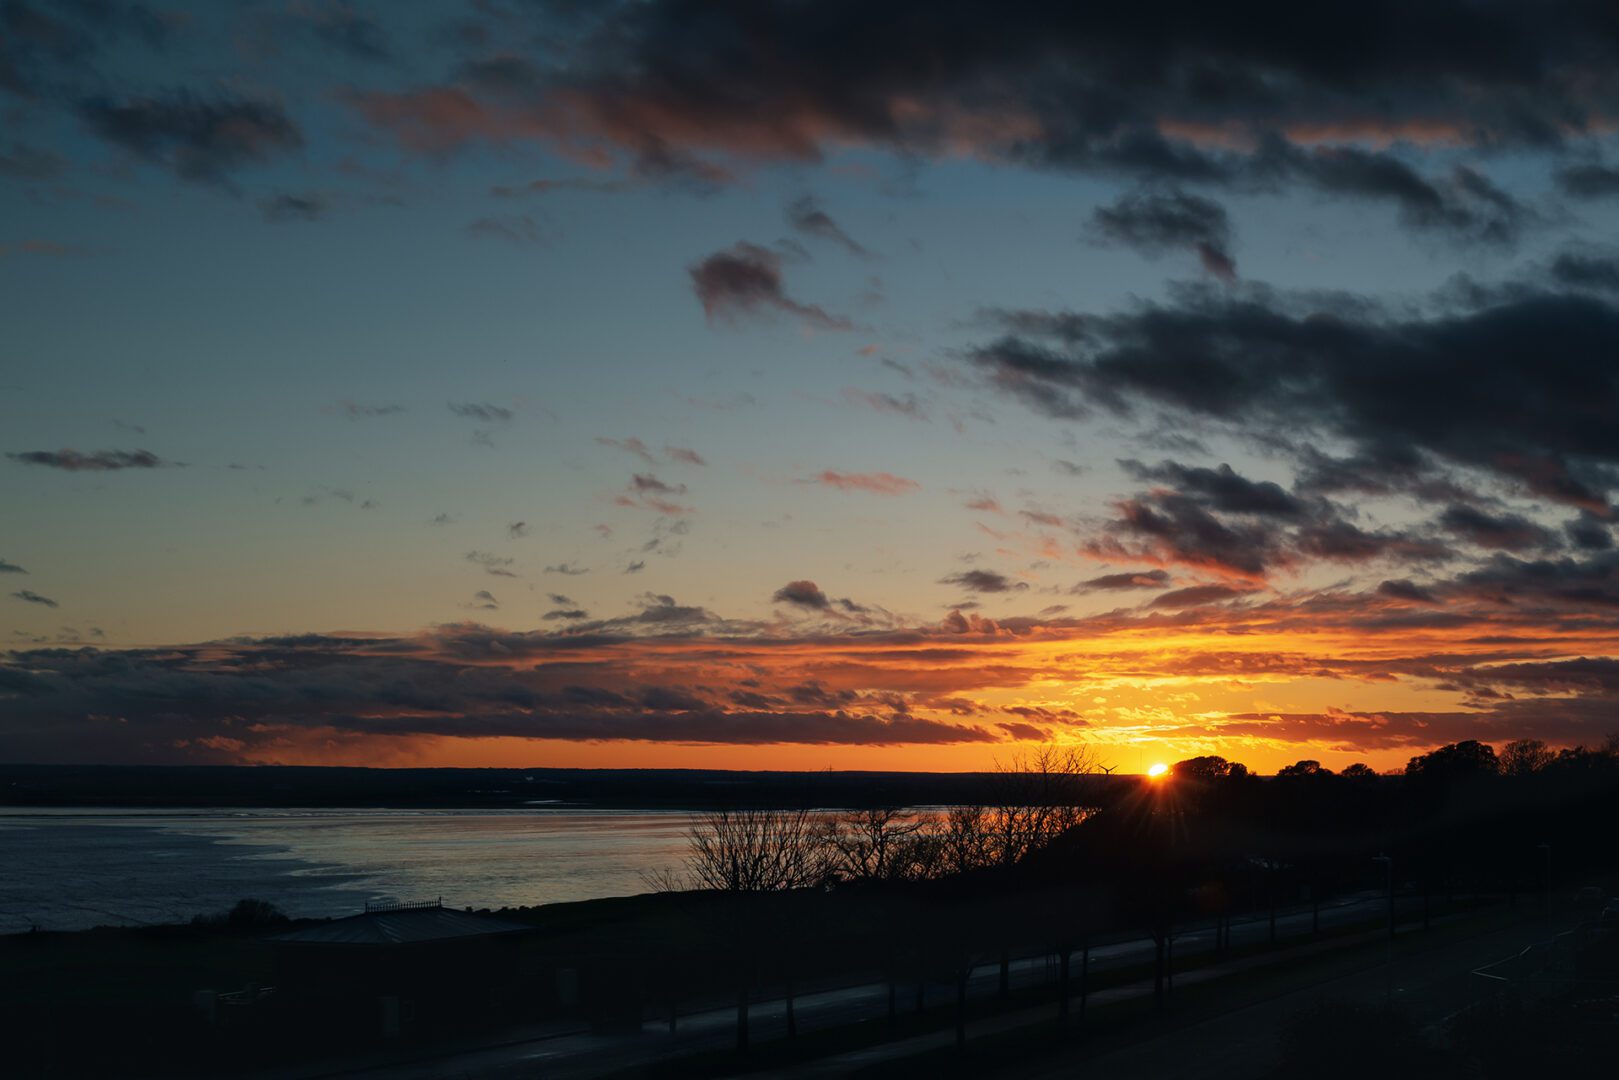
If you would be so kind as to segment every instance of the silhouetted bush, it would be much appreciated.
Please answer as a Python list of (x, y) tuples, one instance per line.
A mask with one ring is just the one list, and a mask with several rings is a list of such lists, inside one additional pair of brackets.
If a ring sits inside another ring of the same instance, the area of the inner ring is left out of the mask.
[(225, 926), (237, 930), (255, 930), (286, 923), (290, 920), (280, 909), (270, 902), (254, 898), (242, 898), (229, 911), (192, 917), (192, 924), (198, 926)]

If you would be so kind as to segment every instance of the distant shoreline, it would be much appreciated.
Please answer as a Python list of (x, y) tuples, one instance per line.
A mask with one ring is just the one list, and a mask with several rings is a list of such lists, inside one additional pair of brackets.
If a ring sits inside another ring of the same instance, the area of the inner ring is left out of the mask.
[[(698, 810), (721, 806), (807, 806), (828, 807), (968, 805), (989, 800), (994, 779), (991, 773), (866, 772), (769, 772), (674, 769), (378, 769), (353, 767), (0, 765), (0, 808), (28, 809), (77, 807), (133, 810), (184, 809), (361, 809), (520, 810), (546, 806), (577, 809)], [(1098, 785), (1136, 783), (1136, 777), (1094, 777)]]

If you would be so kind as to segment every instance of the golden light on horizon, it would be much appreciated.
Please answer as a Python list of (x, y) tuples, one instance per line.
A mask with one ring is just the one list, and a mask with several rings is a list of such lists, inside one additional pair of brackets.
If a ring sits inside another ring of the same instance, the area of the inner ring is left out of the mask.
[(1147, 775), (1153, 779), (1161, 779), (1165, 777), (1169, 774), (1169, 769), (1167, 765), (1161, 762), (1152, 764), (1147, 771)]

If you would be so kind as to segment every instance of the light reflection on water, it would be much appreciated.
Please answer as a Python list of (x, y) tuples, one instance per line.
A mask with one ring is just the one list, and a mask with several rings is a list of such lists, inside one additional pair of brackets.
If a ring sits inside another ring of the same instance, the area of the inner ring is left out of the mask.
[(70, 809), (0, 811), (0, 932), (185, 921), (195, 914), (222, 911), (244, 896), (260, 897), (297, 916), (351, 915), (368, 900), (443, 898), (448, 905), (488, 907), (559, 902), (646, 892), (642, 874), (679, 865), (685, 852), (686, 813), (546, 808), (505, 811), (409, 810), (110, 810)]

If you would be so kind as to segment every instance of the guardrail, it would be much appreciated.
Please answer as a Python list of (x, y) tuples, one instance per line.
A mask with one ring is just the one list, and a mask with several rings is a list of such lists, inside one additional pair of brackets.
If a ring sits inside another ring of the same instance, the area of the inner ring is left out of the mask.
[(366, 902), (363, 910), (366, 914), (413, 910), (443, 909), (442, 896), (435, 900), (425, 901), (390, 901)]

